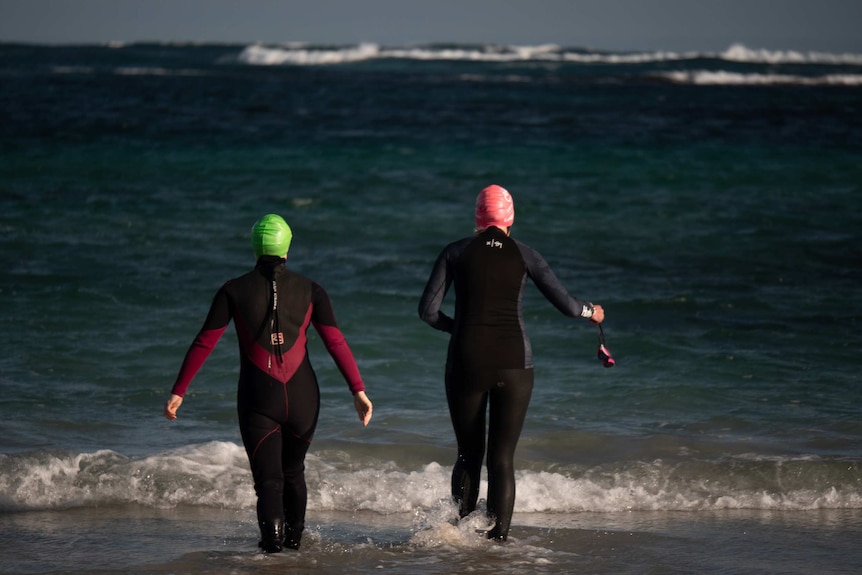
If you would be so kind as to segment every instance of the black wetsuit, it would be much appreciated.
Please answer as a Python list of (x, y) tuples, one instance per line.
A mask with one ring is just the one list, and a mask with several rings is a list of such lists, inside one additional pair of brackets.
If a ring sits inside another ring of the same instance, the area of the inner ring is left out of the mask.
[[(566, 316), (587, 318), (592, 312), (592, 305), (572, 297), (562, 285), (540, 254), (495, 226), (478, 234), (449, 244), (437, 258), (419, 305), (420, 318), (436, 329), (451, 333), (445, 375), (447, 399), (458, 446), (458, 456), (452, 475), (452, 495), (459, 504), (462, 518), (475, 510), (478, 497), (481, 467), (485, 449), (485, 414), (490, 402), (488, 429), (488, 511), (497, 521), (489, 536), (501, 540), (507, 539), (515, 497), (513, 457), (525, 418), (533, 386), (533, 356), (523, 321), (522, 300), (527, 278), (531, 279), (548, 300)], [(455, 310), (453, 319), (440, 310), (447, 290), (454, 281)]]
[(206, 320), (187, 353), (172, 391), (181, 397), (233, 318), (238, 338), (241, 365), (237, 393), (238, 419), (243, 442), (248, 456), (258, 499), (257, 508), (258, 519), (262, 524), (284, 520), (286, 546), (298, 547), (304, 524), (307, 496), (304, 474), (304, 459), (316, 427), (319, 410), (319, 391), (316, 377), (308, 358), (306, 332), (310, 323), (314, 326), (354, 393), (365, 389), (352, 354), (339, 328), (328, 296), (320, 285), (286, 268), (282, 258), (262, 256), (253, 270), (224, 284), (216, 293)]

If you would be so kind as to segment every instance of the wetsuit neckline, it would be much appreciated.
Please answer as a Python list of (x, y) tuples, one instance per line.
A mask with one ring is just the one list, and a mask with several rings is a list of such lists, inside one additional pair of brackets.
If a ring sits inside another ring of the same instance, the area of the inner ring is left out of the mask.
[(477, 235), (484, 235), (489, 234), (487, 235), (495, 234), (504, 235), (502, 236), (511, 237), (506, 232), (506, 231), (496, 226), (490, 226), (482, 231)]
[(255, 268), (274, 268), (279, 265), (283, 265), (286, 263), (286, 259), (278, 256), (268, 255), (263, 255), (258, 258)]

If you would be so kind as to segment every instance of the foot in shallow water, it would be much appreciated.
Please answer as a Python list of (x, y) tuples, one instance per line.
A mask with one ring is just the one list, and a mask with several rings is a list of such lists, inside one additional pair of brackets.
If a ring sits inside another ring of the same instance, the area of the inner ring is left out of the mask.
[(278, 553), (282, 551), (284, 539), (284, 524), (282, 519), (275, 519), (270, 521), (260, 521), (259, 525), (261, 533), (261, 539), (257, 545), (266, 553)]
[(286, 525), (284, 533), (283, 547), (294, 550), (298, 550), (300, 546), (303, 531), (302, 528), (292, 528)]
[(271, 541), (268, 542), (260, 541), (258, 543), (258, 547), (262, 549), (266, 553), (278, 553), (282, 552), (283, 548), (282, 544), (277, 542)]
[(483, 533), (487, 539), (496, 542), (503, 543), (507, 541), (507, 534), (502, 534), (498, 528), (495, 527), (489, 530), (477, 530), (477, 533)]

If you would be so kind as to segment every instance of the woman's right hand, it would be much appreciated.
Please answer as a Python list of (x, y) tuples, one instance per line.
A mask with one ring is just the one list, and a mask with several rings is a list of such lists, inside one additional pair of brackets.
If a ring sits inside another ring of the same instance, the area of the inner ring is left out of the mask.
[(590, 319), (591, 322), (598, 324), (602, 323), (604, 319), (604, 313), (603, 309), (601, 305), (593, 304), (593, 313)]
[(354, 404), (357, 413), (364, 426), (367, 426), (371, 419), (372, 415), (373, 407), (372, 403), (364, 391), (359, 391), (354, 394)]

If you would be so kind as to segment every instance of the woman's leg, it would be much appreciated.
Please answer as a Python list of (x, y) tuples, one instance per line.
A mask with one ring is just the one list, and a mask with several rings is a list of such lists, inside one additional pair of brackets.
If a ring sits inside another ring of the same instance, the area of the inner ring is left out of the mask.
[(319, 389), (315, 375), (307, 358), (287, 385), (288, 400), (288, 417), (282, 428), (284, 437), (281, 457), (284, 485), (282, 502), (285, 521), (285, 546), (294, 549), (298, 549), (304, 529), (307, 500), (307, 488), (304, 474), (305, 468), (304, 463), (318, 420), (320, 400)]
[(281, 551), (284, 519), (282, 506), (283, 478), (281, 454), (282, 450), (282, 434), (280, 426), (277, 422), (257, 412), (241, 412), (239, 417), (241, 434), (248, 458), (254, 481), (254, 488), (257, 495), (257, 515), (262, 537), (261, 544), (265, 551), (272, 553)]
[(487, 393), (470, 385), (467, 377), (462, 373), (458, 373), (454, 370), (447, 370), (446, 381), (446, 389), (448, 405), (458, 447), (458, 455), (453, 471), (451, 485), (452, 497), (459, 506), (460, 517), (465, 517), (475, 510), (479, 494), (481, 470), (485, 447), (485, 416), (488, 397)]
[(495, 516), (495, 526), (489, 534), (489, 538), (505, 541), (508, 535), (514, 506), (515, 494), (514, 454), (524, 422), (531, 396), (533, 385), (533, 369), (528, 369), (518, 370), (499, 370), (497, 382), (490, 391), (490, 408), (488, 438), (488, 492), (487, 505), (489, 515)]

